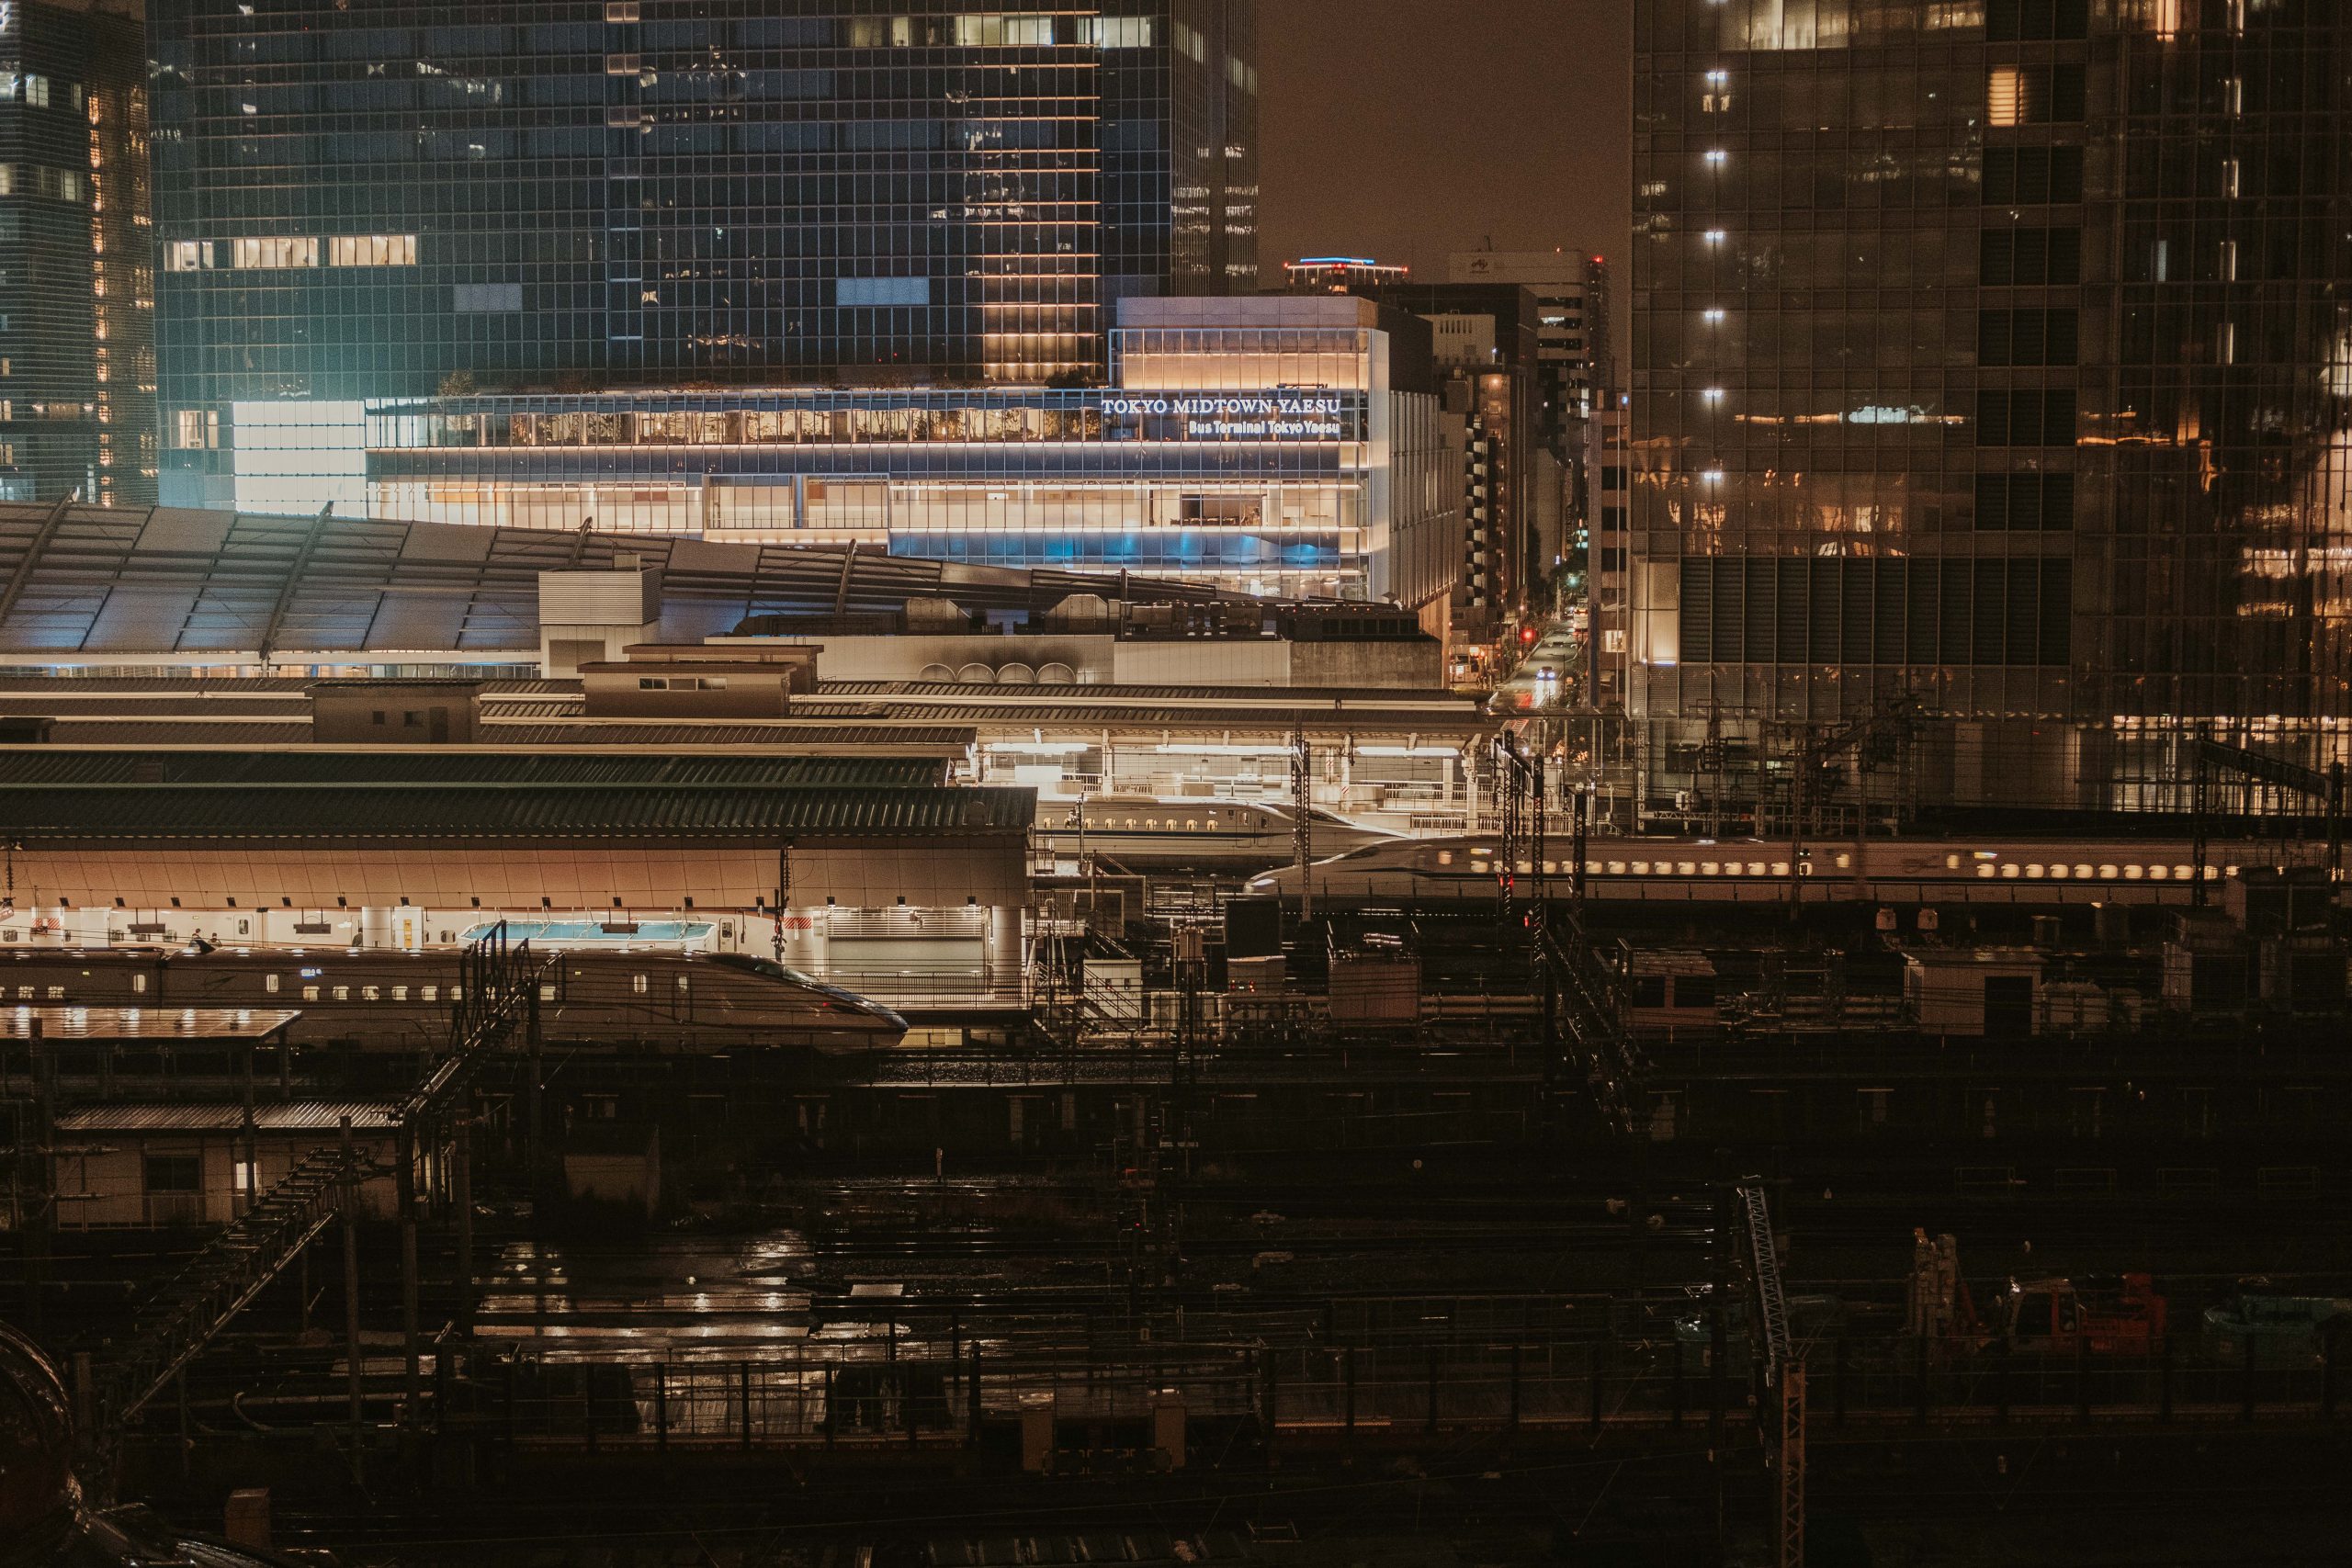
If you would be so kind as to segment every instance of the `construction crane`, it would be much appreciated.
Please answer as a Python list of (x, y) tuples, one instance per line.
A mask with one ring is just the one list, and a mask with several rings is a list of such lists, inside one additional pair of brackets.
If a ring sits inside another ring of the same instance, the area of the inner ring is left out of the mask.
[(1768, 1465), (1774, 1475), (1775, 1568), (1804, 1568), (1805, 1534), (1806, 1372), (1801, 1349), (1793, 1341), (1765, 1190), (1754, 1182), (1735, 1190), (1743, 1244), (1740, 1257), (1750, 1319), (1757, 1328), (1755, 1374), (1762, 1386), (1755, 1405)]

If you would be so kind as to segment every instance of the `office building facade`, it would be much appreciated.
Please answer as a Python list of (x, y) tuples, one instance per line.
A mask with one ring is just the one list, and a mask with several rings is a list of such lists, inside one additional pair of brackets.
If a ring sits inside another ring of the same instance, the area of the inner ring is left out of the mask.
[(1607, 266), (1603, 257), (1565, 252), (1453, 252), (1448, 258), (1448, 281), (1455, 285), (1515, 286), (1525, 289), (1533, 300), (1535, 351), (1541, 402), (1541, 433), (1564, 465), (1577, 462), (1585, 424), (1611, 378), (1609, 355)]
[[(2318, 765), (2345, 754), (2352, 522), (2346, 453), (2352, 404), (2352, 21), (2334, 0), (1645, 0), (1637, 7), (1632, 606), (1622, 681), (1650, 802), (1713, 794), (1768, 801), (1798, 757), (1854, 719), (1906, 701), (1929, 716), (1867, 786), (1930, 800), (2186, 807), (2188, 739), (2210, 735)], [(1830, 765), (1858, 774), (1850, 745)]]
[(801, 389), (469, 394), (366, 401), (277, 401), (233, 405), (246, 438), (237, 491), (239, 509), (518, 526), (698, 536), (718, 542), (852, 543), (894, 554), (982, 564), (1117, 570), (1183, 578), (1266, 595), (1391, 601), (1416, 611), (1444, 598), (1458, 573), (1453, 457), (1442, 441), (1419, 322), (1352, 297), (1132, 298), (1119, 304), (1108, 388)]
[(711, 386), (1035, 383), (1100, 379), (1112, 308), (1130, 297), (1255, 288), (1255, 68), (1250, 0), (1134, 0), (1008, 6), (812, 0), (716, 8), (682, 0), (448, 6), (398, 0), (156, 1), (153, 15), (164, 421), (170, 499), (226, 502), (238, 475), (236, 405), (481, 393)]
[(54, 501), (74, 494), (101, 504), (148, 504), (155, 500), (157, 465), (145, 55), (137, 7), (113, 0), (40, 0), (0, 6), (0, 495)]

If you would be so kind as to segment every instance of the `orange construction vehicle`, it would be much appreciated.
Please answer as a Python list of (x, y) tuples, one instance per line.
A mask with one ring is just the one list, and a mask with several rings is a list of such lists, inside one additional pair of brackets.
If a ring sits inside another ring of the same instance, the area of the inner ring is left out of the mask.
[(1956, 1243), (1949, 1234), (1929, 1237), (1924, 1230), (1915, 1230), (1913, 1267), (1905, 1332), (1928, 1337), (1951, 1353), (1997, 1348), (2031, 1354), (2154, 1355), (2162, 1352), (2167, 1325), (2167, 1304), (2146, 1272), (2116, 1277), (2086, 1277), (2080, 1282), (2061, 1277), (2010, 1281), (1981, 1312), (1960, 1272)]
[(1995, 1342), (2013, 1350), (2055, 1355), (2075, 1355), (2086, 1349), (2093, 1356), (2151, 1356), (2162, 1352), (2166, 1330), (2167, 1302), (2154, 1291), (2151, 1275), (2134, 1272), (2117, 1277), (2086, 1277), (2081, 1283), (2061, 1277), (2011, 1282), (1998, 1302), (1997, 1321), (1989, 1325)]

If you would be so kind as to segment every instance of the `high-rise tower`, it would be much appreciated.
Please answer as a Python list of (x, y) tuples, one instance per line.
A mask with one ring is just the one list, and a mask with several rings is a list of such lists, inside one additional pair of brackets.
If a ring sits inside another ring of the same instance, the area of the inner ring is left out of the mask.
[(138, 8), (123, 0), (34, 0), (0, 6), (0, 492), (45, 501), (75, 493), (103, 504), (152, 504), (156, 493), (152, 232), (148, 204), (146, 70)]
[(1255, 76), (1251, 0), (1040, 0), (1017, 7), (884, 0), (783, 0), (758, 6), (638, 0), (455, 5), (442, 0), (157, 0), (153, 12), (164, 423), (173, 499), (221, 501), (238, 467), (236, 406), (281, 400), (324, 401), (486, 389), (1086, 379), (1102, 368), (1110, 306), (1135, 294), (1247, 292), (1255, 288)]
[(1643, 0), (1637, 8), (1633, 389), (1634, 620), (1626, 651), (1627, 711), (1655, 800), (1714, 787), (1760, 799), (1828, 726), (1908, 696), (1931, 716), (1903, 772), (1915, 798), (2179, 806), (2183, 739), (2210, 734), (2317, 763), (2345, 754), (2352, 525), (2346, 490), (2352, 400), (2352, 18), (2334, 0)]

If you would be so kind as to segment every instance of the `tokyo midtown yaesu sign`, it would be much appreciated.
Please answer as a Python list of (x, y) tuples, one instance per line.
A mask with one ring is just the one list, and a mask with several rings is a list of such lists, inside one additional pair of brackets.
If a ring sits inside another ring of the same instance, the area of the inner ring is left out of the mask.
[(1105, 415), (1132, 417), (1145, 422), (1146, 434), (1164, 434), (1151, 427), (1156, 423), (1180, 422), (1184, 439), (1279, 440), (1343, 440), (1347, 409), (1342, 400), (1335, 396), (1280, 395), (1276, 396), (1112, 396), (1103, 400)]

